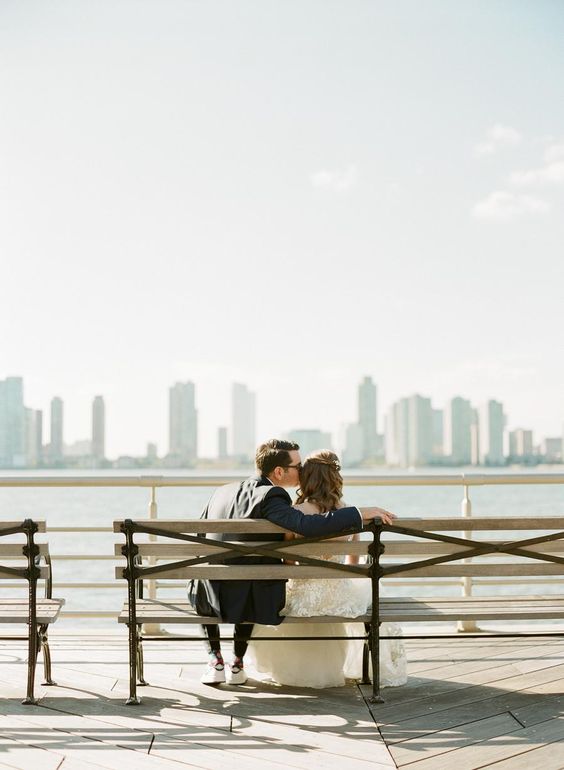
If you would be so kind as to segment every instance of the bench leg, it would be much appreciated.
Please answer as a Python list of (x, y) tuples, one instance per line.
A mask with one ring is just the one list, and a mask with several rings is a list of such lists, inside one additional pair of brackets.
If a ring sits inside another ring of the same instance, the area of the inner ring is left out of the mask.
[(364, 623), (365, 631), (368, 635), (364, 642), (363, 646), (362, 667), (362, 675), (361, 684), (367, 685), (371, 685), (371, 680), (369, 672), (369, 667), (370, 645), (369, 641), (370, 637), (370, 629), (371, 627), (369, 623)]
[(21, 703), (25, 705), (34, 705), (38, 702), (34, 695), (35, 672), (36, 668), (39, 644), (39, 636), (36, 619), (36, 599), (37, 579), (29, 579), (29, 586), (28, 648), (28, 664), (27, 693), (26, 697)]
[(52, 679), (51, 664), (51, 658), (48, 640), (48, 625), (44, 625), (40, 627), (39, 632), (40, 643), (42, 652), (44, 669), (44, 682), (41, 683), (45, 686), (53, 686), (57, 683)]
[(126, 705), (139, 705), (141, 701), (137, 696), (136, 690), (137, 682), (137, 656), (138, 652), (137, 641), (137, 624), (135, 623), (128, 624), (129, 638), (129, 696), (126, 701)]
[(138, 686), (147, 686), (148, 682), (144, 678), (144, 661), (143, 654), (142, 631), (142, 625), (137, 625), (137, 670), (138, 668), (137, 677), (137, 682)]

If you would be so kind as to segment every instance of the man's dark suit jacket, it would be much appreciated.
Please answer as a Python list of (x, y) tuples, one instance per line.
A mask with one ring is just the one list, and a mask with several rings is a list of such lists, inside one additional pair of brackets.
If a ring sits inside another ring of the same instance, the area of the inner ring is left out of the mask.
[[(274, 486), (266, 477), (256, 476), (248, 479), (221, 487), (213, 494), (202, 514), (202, 519), (264, 518), (284, 528), (306, 537), (314, 537), (339, 533), (345, 530), (358, 531), (362, 529), (362, 518), (357, 508), (349, 507), (317, 515), (306, 515), (292, 507), (290, 495), (282, 487)], [(209, 602), (219, 616), (229, 623), (239, 623), (246, 622), (277, 625), (284, 619), (279, 614), (285, 603), (285, 580), (258, 580), (254, 581), (204, 581)], [(258, 556), (229, 559), (229, 563), (280, 563), (280, 559)], [(241, 540), (264, 540), (264, 535), (236, 536)], [(211, 539), (223, 540), (229, 537), (220, 533), (206, 535)], [(285, 534), (281, 533), (271, 538), (283, 540)]]

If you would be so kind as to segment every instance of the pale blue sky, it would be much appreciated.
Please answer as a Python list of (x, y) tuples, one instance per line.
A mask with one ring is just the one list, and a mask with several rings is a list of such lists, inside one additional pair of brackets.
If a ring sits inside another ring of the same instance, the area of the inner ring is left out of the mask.
[(512, 426), (534, 427), (539, 436), (561, 433), (564, 411), (562, 209), (564, 185), (564, 5), (556, 1), (395, 2), (119, 0), (110, 2), (1, 0), (0, 7), (0, 253), (2, 276), (0, 377), (23, 374), (28, 405), (46, 409), (51, 395), (61, 395), (67, 407), (67, 441), (88, 435), (91, 397), (101, 392), (107, 399), (109, 453), (142, 452), (148, 439), (166, 450), (167, 386), (178, 379), (197, 381), (203, 452), (214, 452), (216, 426), (228, 423), (229, 383), (242, 380), (258, 393), (260, 437), (299, 427), (336, 428), (355, 416), (356, 383), (370, 373), (379, 385), (381, 413), (396, 398), (419, 391), (440, 407), (450, 395), (462, 394), (477, 403), (489, 396), (503, 400)]

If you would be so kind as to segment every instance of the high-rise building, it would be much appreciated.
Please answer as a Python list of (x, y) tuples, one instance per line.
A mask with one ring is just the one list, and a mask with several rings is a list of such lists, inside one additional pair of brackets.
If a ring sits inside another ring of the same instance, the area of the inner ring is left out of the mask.
[(371, 377), (365, 376), (363, 380), (358, 387), (358, 423), (361, 429), (363, 445), (363, 459), (374, 459), (378, 454), (377, 413), (377, 387), (373, 382)]
[(533, 447), (533, 435), (532, 430), (519, 429), (509, 432), (509, 455), (511, 460), (527, 462), (532, 460), (534, 452)]
[(433, 412), (430, 399), (416, 394), (410, 397), (401, 399), (393, 404), (389, 410), (386, 419), (386, 460), (388, 464), (403, 467), (427, 465), (433, 457)]
[(497, 466), (505, 463), (503, 448), (503, 438), (505, 423), (505, 419), (503, 411), (503, 405), (495, 400), (491, 400), (480, 407), (479, 414), (479, 456), (480, 464), (485, 465)]
[(443, 458), (443, 443), (444, 421), (444, 411), (440, 409), (432, 409), (432, 456), (436, 458)]
[(43, 412), (40, 410), (36, 410), (29, 408), (25, 408), (25, 418), (26, 440), (25, 447), (26, 467), (35, 468), (41, 466), (43, 459)]
[(0, 382), (0, 467), (9, 468), (18, 468), (25, 467), (26, 459), (26, 426), (23, 393), (23, 379), (19, 377), (9, 377)]
[(385, 423), (385, 455), (386, 463), (392, 466), (409, 467), (409, 430), (408, 407), (408, 400), (404, 398), (392, 404), (387, 413)]
[(458, 396), (451, 399), (447, 404), (444, 413), (443, 448), (445, 459), (454, 465), (469, 465), (472, 460), (472, 444), (471, 427), (474, 420), (473, 410), (470, 401)]
[(227, 442), (228, 436), (227, 427), (222, 426), (218, 428), (217, 440), (218, 438), (218, 459), (222, 460), (227, 459), (228, 455), (228, 449)]
[(408, 400), (409, 452), (409, 466), (420, 466), (428, 464), (433, 456), (433, 412), (430, 398), (423, 397), (419, 395), (412, 395)]
[(63, 402), (60, 397), (55, 397), (51, 400), (50, 409), (50, 442), (49, 449), (50, 461), (56, 465), (61, 463), (63, 459), (64, 449), (63, 426), (63, 417), (64, 413)]
[(347, 467), (357, 467), (362, 463), (364, 456), (364, 444), (362, 428), (359, 423), (353, 423), (346, 426), (345, 437), (345, 444), (343, 452), (343, 465)]
[(318, 429), (294, 429), (288, 433), (288, 440), (295, 442), (299, 445), (302, 459), (313, 452), (323, 449), (332, 450), (332, 446), (331, 435)]
[(564, 448), (564, 438), (554, 437), (546, 437), (541, 443), (540, 452), (544, 462), (551, 463), (561, 463), (564, 456), (563, 450)]
[(99, 462), (105, 460), (105, 408), (103, 396), (98, 395), (94, 398), (92, 408), (92, 432), (91, 453), (94, 460)]
[(255, 394), (249, 391), (246, 385), (235, 382), (232, 386), (232, 453), (235, 458), (246, 461), (254, 458), (256, 447), (256, 401)]
[(193, 382), (178, 382), (169, 389), (169, 447), (170, 453), (180, 464), (194, 464), (197, 458), (198, 428), (198, 415), (195, 404), (195, 386)]

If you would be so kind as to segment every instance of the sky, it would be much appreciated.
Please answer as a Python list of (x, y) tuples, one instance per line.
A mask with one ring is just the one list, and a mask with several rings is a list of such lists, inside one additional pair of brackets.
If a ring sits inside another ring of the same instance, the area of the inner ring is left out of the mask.
[(437, 409), (456, 394), (478, 403), (492, 397), (504, 402), (509, 427), (533, 427), (537, 438), (561, 434), (564, 421), (563, 291), (564, 195), (564, 5), (557, 0), (425, 0), (164, 0), (0, 0), (0, 377), (24, 376), (26, 405), (47, 411), (52, 395), (65, 400), (65, 441), (89, 437), (92, 397), (105, 395), (108, 455), (143, 454), (147, 440), (167, 451), (168, 387), (178, 380), (196, 382), (201, 454), (215, 454), (217, 426), (230, 424), (230, 383), (243, 382), (257, 393), (258, 439), (309, 426), (336, 432), (342, 424), (356, 419), (356, 387), (365, 374), (378, 384), (380, 421), (393, 400), (416, 393), (431, 397)]

